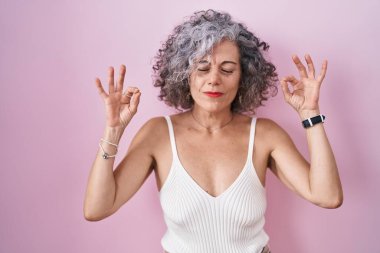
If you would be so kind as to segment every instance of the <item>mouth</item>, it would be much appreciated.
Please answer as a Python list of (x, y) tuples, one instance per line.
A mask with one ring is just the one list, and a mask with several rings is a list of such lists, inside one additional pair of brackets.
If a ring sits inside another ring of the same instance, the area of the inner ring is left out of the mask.
[(223, 93), (219, 92), (204, 92), (207, 96), (212, 97), (219, 97), (223, 95)]

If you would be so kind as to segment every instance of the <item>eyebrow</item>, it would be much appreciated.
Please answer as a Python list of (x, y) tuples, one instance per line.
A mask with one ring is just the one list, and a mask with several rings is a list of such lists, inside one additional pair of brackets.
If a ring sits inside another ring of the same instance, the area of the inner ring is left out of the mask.
[[(237, 65), (237, 63), (233, 61), (223, 61), (221, 64), (221, 65), (226, 64), (228, 63)], [(210, 62), (206, 60), (203, 60), (199, 61), (199, 64), (204, 64), (202, 63), (210, 64)]]

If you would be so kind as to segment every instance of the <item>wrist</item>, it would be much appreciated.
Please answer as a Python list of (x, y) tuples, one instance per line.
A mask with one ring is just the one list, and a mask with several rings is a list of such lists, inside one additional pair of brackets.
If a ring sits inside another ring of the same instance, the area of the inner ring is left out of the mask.
[(103, 140), (104, 139), (108, 141), (113, 143), (118, 144), (123, 134), (125, 128), (121, 127), (114, 127), (106, 126), (104, 130), (103, 136)]
[(319, 107), (318, 109), (308, 110), (302, 110), (298, 112), (300, 117), (302, 121), (308, 118), (310, 118), (316, 116), (320, 114), (320, 112)]

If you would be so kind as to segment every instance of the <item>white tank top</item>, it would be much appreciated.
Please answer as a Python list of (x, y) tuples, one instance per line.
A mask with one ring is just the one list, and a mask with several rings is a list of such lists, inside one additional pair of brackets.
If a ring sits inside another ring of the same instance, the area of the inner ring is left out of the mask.
[(256, 173), (252, 160), (252, 156), (255, 132), (256, 118), (252, 118), (247, 159), (244, 167), (233, 183), (221, 194), (215, 197), (209, 194), (199, 186), (182, 165), (178, 157), (173, 127), (170, 116), (165, 116), (168, 124), (173, 160), (169, 173), (159, 193), (160, 201), (163, 212), (167, 230), (161, 241), (162, 248), (169, 253), (260, 253), (270, 239), (263, 229), (265, 221), (264, 215), (266, 208), (266, 191)]

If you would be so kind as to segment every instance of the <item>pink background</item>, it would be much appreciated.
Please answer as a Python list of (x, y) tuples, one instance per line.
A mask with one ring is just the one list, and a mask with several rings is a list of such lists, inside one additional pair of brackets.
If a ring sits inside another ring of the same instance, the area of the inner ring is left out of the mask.
[[(290, 59), (292, 53), (303, 55), (310, 52), (319, 71), (323, 58), (329, 59), (328, 73), (322, 87), (320, 104), (321, 110), (327, 117), (325, 127), (336, 156), (344, 189), (344, 205), (338, 209), (322, 209), (302, 199), (289, 190), (269, 172), (267, 179), (268, 204), (266, 230), (270, 237), (271, 248), (274, 253), (307, 252), (380, 252), (379, 235), (380, 215), (379, 190), (379, 117), (377, 113), (379, 106), (379, 23), (378, 12), (380, 5), (379, 0), (348, 1), (344, 0), (296, 1), (166, 1), (93, 1), (42, 1), (0, 0), (0, 114), (1, 118), (0, 223), (0, 252), (114, 252), (162, 252), (160, 241), (166, 228), (163, 219), (153, 173), (133, 198), (114, 215), (100, 222), (87, 222), (83, 216), (83, 203), (88, 174), (96, 153), (105, 122), (103, 105), (94, 85), (96, 75), (105, 81), (108, 65), (118, 66), (123, 63), (127, 66), (126, 84), (140, 87), (142, 94), (139, 110), (122, 140), (117, 163), (125, 153), (132, 137), (145, 121), (152, 117), (175, 113), (156, 98), (159, 90), (153, 87), (151, 77), (152, 58), (175, 25), (197, 10), (211, 8), (227, 11), (237, 20), (243, 22), (262, 39), (272, 45), (268, 55), (277, 67), (280, 75), (298, 74)], [(270, 117), (287, 130), (302, 153), (308, 157), (306, 137), (297, 114), (285, 103), (280, 89), (279, 94), (258, 111), (258, 117)]]

